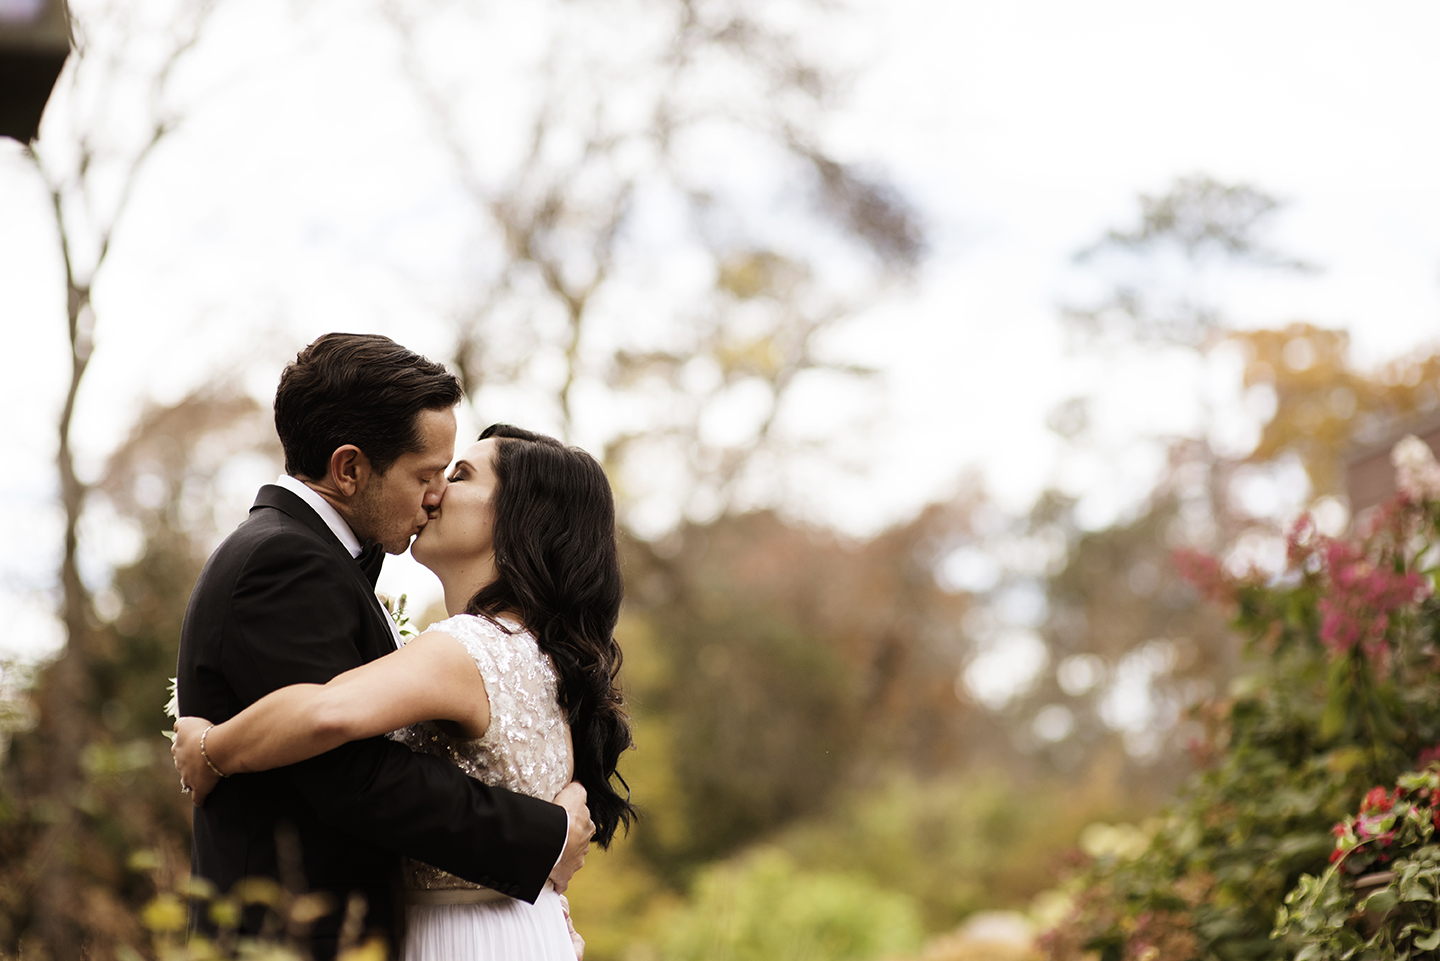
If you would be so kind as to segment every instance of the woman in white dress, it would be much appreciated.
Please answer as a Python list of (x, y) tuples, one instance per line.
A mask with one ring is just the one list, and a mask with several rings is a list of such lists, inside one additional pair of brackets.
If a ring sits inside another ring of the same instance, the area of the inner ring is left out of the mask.
[[(485, 783), (549, 799), (574, 778), (584, 786), (599, 845), (606, 847), (619, 826), (629, 827), (635, 810), (611, 785), (619, 755), (632, 744), (616, 680), (622, 657), (613, 635), (623, 591), (615, 538), (613, 497), (601, 467), (588, 455), (548, 437), (495, 424), (456, 461), (440, 505), (412, 546), (412, 555), (441, 579), (449, 616), (394, 653), (336, 677), (326, 685), (298, 684), (277, 690), (226, 722), (213, 726), (202, 717), (178, 720), (175, 763), (199, 804), (221, 777), (293, 764), (350, 741), (387, 733), (413, 749), (445, 757)], [(571, 926), (565, 899), (548, 884), (534, 905), (511, 899), (418, 862), (406, 862), (406, 961), (514, 958), (571, 961), (584, 951)]]

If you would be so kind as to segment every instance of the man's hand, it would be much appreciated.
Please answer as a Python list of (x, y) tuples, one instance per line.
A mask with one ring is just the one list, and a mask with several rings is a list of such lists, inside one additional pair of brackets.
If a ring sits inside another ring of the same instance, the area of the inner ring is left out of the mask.
[(586, 805), (586, 790), (579, 782), (571, 782), (554, 798), (554, 802), (565, 808), (569, 816), (569, 830), (564, 851), (549, 877), (558, 893), (564, 893), (574, 875), (583, 865), (595, 828)]

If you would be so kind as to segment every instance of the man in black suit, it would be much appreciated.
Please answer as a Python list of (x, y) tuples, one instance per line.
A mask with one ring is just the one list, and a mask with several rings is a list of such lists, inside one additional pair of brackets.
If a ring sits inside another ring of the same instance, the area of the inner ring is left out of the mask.
[[(274, 416), (286, 458), (286, 475), (261, 489), (247, 519), (210, 557), (193, 591), (182, 630), (178, 674), (180, 712), (220, 723), (276, 688), (295, 683), (319, 683), (396, 649), (399, 637), (373, 592), (384, 552), (402, 553), (440, 500), (457, 430), (453, 408), (462, 399), (458, 382), (445, 369), (381, 336), (329, 333), (306, 348), (281, 376)], [(224, 778), (194, 815), (193, 873), (227, 892), (242, 877), (267, 877), (333, 895), (334, 909), (311, 928), (311, 949), (318, 960), (334, 956), (347, 900), (358, 891), (368, 905), (367, 926), (398, 949), (403, 913), (395, 902), (400, 856), (408, 856), (532, 903), (550, 876), (561, 891), (583, 859), (593, 829), (579, 784), (572, 784), (552, 803), (486, 787), (447, 762), (380, 737), (351, 743), (289, 768)], [(242, 929), (255, 930), (264, 914), (251, 913)], [(197, 908), (191, 926), (206, 926)]]

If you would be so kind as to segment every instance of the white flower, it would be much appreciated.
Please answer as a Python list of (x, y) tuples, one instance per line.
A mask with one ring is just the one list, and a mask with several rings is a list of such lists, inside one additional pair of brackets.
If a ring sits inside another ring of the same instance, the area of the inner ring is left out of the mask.
[[(173, 719), (178, 719), (179, 715), (178, 698), (178, 683), (177, 678), (171, 677), (168, 683), (168, 689), (169, 697), (164, 708), (165, 715)], [(173, 742), (176, 737), (175, 731), (162, 731), (163, 734)]]
[(395, 623), (402, 642), (409, 641), (420, 633), (410, 624), (410, 620), (406, 607), (408, 595), (402, 594), (397, 601), (385, 594), (377, 592), (376, 595), (382, 606)]
[(1396, 469), (1396, 481), (1398, 489), (1415, 500), (1419, 501), (1440, 499), (1440, 467), (1428, 445), (1413, 435), (1407, 435), (1393, 447), (1390, 460)]

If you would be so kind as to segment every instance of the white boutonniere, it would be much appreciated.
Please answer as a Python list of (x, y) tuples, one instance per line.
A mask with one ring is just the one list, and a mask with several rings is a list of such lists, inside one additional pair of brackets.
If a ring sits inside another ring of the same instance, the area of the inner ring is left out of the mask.
[[(173, 719), (178, 719), (179, 715), (178, 700), (178, 682), (176, 677), (171, 677), (168, 682), (168, 699), (164, 708), (165, 715)], [(176, 734), (173, 730), (161, 731), (172, 743), (176, 738)]]
[(377, 592), (376, 596), (387, 613), (395, 623), (402, 642), (407, 642), (418, 635), (419, 631), (411, 625), (409, 615), (406, 609), (408, 595), (402, 593), (397, 600), (385, 594)]

